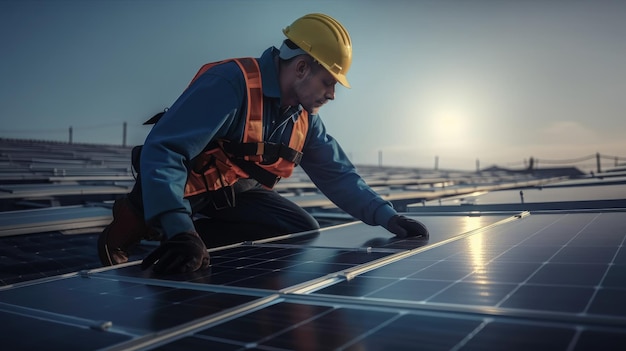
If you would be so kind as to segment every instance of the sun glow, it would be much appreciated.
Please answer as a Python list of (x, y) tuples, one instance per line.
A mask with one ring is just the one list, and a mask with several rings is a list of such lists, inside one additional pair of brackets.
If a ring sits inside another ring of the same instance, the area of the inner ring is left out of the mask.
[(463, 144), (467, 142), (468, 124), (468, 117), (462, 111), (451, 108), (447, 108), (434, 111), (429, 117), (430, 125), (430, 132), (435, 144), (442, 148), (463, 147)]

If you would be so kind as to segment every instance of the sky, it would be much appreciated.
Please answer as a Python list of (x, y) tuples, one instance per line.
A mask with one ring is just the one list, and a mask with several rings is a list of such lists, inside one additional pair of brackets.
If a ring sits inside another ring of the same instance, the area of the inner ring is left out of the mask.
[(150, 130), (142, 122), (173, 103), (202, 64), (227, 58), (259, 55), (270, 46), (279, 46), (283, 39), (282, 29), (304, 14), (319, 12), (335, 17), (349, 30), (353, 46), (353, 62), (348, 75), (352, 89), (337, 86), (336, 99), (319, 111), (330, 134), (337, 139), (355, 164), (383, 164), (388, 166), (429, 167), (436, 165), (441, 169), (472, 169), (494, 165), (522, 168), (530, 157), (549, 164), (598, 154), (626, 158), (626, 1), (592, 0), (410, 0), (213, 0), (133, 0), (0, 0), (0, 138), (11, 138), (68, 141), (70, 126), (74, 143), (123, 144), (123, 123), (127, 123), (127, 145), (140, 145)]

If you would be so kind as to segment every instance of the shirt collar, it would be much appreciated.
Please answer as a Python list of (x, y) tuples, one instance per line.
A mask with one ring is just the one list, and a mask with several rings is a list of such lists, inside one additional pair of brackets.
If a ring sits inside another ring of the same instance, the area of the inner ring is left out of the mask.
[(273, 46), (264, 51), (258, 62), (260, 68), (262, 80), (262, 86), (263, 94), (268, 97), (281, 99), (278, 73), (275, 63), (275, 57), (279, 55), (279, 50)]

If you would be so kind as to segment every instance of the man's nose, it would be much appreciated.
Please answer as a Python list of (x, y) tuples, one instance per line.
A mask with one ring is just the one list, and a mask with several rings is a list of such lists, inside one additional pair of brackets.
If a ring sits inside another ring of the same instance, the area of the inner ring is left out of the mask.
[(334, 86), (327, 90), (327, 91), (325, 95), (325, 98), (329, 100), (334, 100), (335, 98), (335, 88)]

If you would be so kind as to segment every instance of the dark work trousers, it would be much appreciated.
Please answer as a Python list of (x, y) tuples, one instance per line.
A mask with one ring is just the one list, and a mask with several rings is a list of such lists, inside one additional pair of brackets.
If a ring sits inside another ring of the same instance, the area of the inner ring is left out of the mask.
[[(234, 198), (234, 206), (230, 207), (217, 206), (209, 194), (201, 194), (188, 198), (195, 218), (194, 224), (197, 231), (201, 236), (207, 247), (215, 247), (245, 241), (257, 240), (280, 235), (314, 230), (319, 229), (319, 224), (310, 214), (296, 204), (272, 190), (267, 189), (254, 180), (250, 179), (242, 179), (233, 186)], [(139, 175), (135, 185), (128, 197), (131, 203), (143, 211), (140, 180)]]

